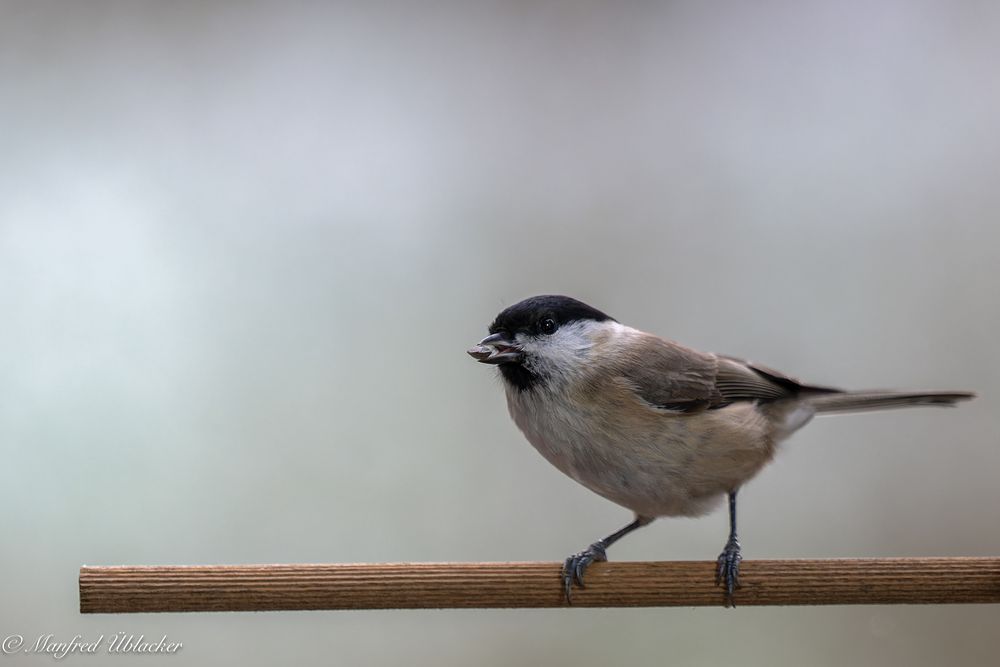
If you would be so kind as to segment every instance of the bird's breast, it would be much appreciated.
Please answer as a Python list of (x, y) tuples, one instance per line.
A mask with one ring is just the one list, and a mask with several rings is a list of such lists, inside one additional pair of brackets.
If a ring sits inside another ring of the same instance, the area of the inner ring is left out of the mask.
[(692, 516), (708, 512), (725, 493), (750, 478), (770, 459), (774, 448), (767, 419), (750, 403), (693, 414), (674, 414), (649, 407), (624, 388), (609, 386), (594, 394), (595, 399), (559, 391), (506, 389), (509, 414), (527, 439), (555, 468), (595, 492), (644, 516)]

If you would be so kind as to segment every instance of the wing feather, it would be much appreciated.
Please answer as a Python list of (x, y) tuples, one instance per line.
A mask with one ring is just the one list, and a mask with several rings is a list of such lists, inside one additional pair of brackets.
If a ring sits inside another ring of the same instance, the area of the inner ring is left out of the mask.
[(700, 352), (649, 334), (644, 334), (629, 347), (632, 353), (622, 357), (626, 360), (618, 370), (619, 374), (643, 401), (657, 408), (678, 412), (693, 412), (720, 407), (741, 401), (767, 402), (794, 397), (802, 393), (836, 393), (838, 389), (803, 384), (794, 378), (764, 366), (733, 357)]

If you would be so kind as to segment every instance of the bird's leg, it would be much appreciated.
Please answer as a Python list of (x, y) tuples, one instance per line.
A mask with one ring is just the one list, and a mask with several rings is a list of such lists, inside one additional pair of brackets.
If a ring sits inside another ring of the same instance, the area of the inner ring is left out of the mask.
[(567, 602), (571, 602), (571, 593), (574, 582), (581, 587), (585, 587), (583, 579), (586, 568), (594, 562), (607, 561), (606, 549), (625, 535), (653, 521), (652, 517), (637, 516), (634, 521), (617, 531), (603, 538), (592, 544), (586, 549), (567, 558), (564, 564), (562, 574)]
[(736, 490), (728, 492), (730, 531), (728, 540), (717, 561), (716, 585), (724, 585), (726, 606), (735, 606), (733, 597), (735, 589), (739, 587), (739, 567), (742, 559), (741, 552), (741, 547), (737, 537), (736, 506)]

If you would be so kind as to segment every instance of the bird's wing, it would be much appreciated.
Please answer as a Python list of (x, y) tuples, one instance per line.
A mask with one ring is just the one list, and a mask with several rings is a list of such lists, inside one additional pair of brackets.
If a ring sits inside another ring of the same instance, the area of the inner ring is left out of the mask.
[(769, 373), (759, 369), (750, 363), (728, 357), (718, 356), (719, 366), (715, 383), (726, 402), (742, 400), (774, 400), (795, 395), (801, 386), (796, 380), (780, 374)]
[(643, 401), (656, 408), (679, 412), (695, 412), (714, 406), (724, 400), (716, 384), (719, 362), (715, 355), (703, 353), (648, 334), (643, 334), (629, 344), (628, 353), (614, 357), (619, 368), (613, 369), (637, 395)]
[(722, 394), (732, 400), (773, 400), (805, 394), (814, 395), (819, 394), (840, 393), (844, 390), (831, 387), (803, 383), (798, 379), (764, 365), (726, 355), (717, 355), (719, 362), (719, 373), (716, 381)]
[(739, 401), (772, 401), (796, 396), (802, 393), (828, 393), (840, 390), (803, 384), (791, 377), (763, 366), (731, 357), (700, 352), (648, 334), (633, 348), (635, 352), (620, 370), (622, 376), (640, 398), (654, 407), (679, 412), (693, 412), (720, 407)]

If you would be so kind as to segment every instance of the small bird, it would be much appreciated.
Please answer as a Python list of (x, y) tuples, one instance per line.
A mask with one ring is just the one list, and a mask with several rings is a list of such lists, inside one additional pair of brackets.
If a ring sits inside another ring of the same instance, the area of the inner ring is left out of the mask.
[(594, 562), (607, 560), (606, 549), (624, 536), (660, 517), (704, 515), (728, 497), (729, 537), (717, 560), (716, 585), (722, 586), (725, 605), (732, 605), (739, 582), (741, 547), (737, 536), (736, 493), (772, 459), (777, 445), (817, 415), (925, 405), (949, 406), (975, 396), (967, 391), (908, 391), (874, 390), (853, 391), (808, 384), (760, 364), (725, 355), (701, 352), (625, 325), (581, 301), (558, 294), (530, 297), (503, 310), (488, 327), (489, 335), (467, 352), (479, 362), (496, 365), (504, 386), (509, 413), (528, 441), (556, 468), (594, 492), (634, 512), (634, 521), (565, 559), (561, 577), (568, 602), (575, 584), (583, 588), (585, 570)]

